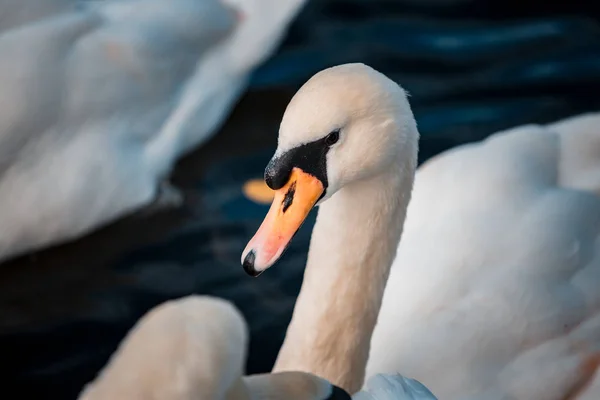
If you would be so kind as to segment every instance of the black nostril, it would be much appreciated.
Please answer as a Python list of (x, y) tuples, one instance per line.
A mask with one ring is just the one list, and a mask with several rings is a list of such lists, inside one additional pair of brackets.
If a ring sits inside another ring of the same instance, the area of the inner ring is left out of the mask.
[(291, 163), (288, 157), (283, 156), (271, 159), (267, 166), (265, 170), (264, 178), (267, 185), (273, 190), (277, 190), (282, 188), (287, 182), (291, 173), (292, 168)]

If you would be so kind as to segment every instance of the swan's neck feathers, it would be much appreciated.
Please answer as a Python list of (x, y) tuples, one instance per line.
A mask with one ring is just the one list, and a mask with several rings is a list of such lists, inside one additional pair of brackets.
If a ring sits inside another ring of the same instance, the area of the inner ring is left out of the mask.
[(390, 267), (396, 253), (412, 188), (416, 158), (416, 151), (414, 156), (396, 160), (388, 170), (374, 177), (353, 183), (341, 189), (321, 206), (313, 232), (303, 284), (286, 337), (275, 366), (275, 371), (290, 370), (309, 372), (326, 379), (352, 393), (356, 392), (363, 383), (371, 336), (375, 325)]

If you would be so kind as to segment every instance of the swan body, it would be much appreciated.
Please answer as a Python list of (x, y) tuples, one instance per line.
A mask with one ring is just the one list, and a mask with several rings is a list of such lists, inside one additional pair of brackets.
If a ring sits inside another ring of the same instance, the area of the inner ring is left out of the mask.
[(79, 400), (138, 399), (174, 400), (195, 399), (217, 399), (225, 397), (241, 374), (246, 351), (247, 329), (239, 312), (228, 302), (210, 297), (198, 297), (194, 296), (161, 304), (148, 312), (132, 329), (95, 380), (84, 388)]
[(89, 1), (69, 0), (0, 0), (0, 172), (0, 260), (29, 251), (75, 238), (142, 207), (179, 203), (182, 197), (164, 184), (177, 158), (205, 141), (216, 130), (243, 89), (253, 68), (272, 53), (304, 0), (172, 0)]
[(543, 400), (566, 399), (576, 391), (580, 399), (600, 399), (600, 381), (593, 376), (600, 361), (600, 173), (600, 114), (588, 114), (546, 125), (526, 125), (495, 134), (482, 142), (454, 148), (425, 163), (417, 172), (402, 239), (388, 281), (377, 325), (373, 335), (367, 375), (398, 372), (418, 379), (442, 399), (495, 398), (489, 390), (492, 385), (512, 399)]

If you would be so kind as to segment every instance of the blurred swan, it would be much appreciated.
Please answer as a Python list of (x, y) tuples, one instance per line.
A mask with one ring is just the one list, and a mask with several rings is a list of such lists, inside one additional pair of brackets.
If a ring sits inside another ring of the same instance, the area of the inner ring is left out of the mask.
[(0, 260), (46, 246), (76, 238), (135, 210), (180, 204), (182, 196), (166, 183), (173, 165), (180, 156), (206, 141), (219, 126), (244, 88), (253, 69), (273, 52), (304, 0), (76, 0), (0, 0), (0, 181)]
[[(600, 152), (600, 113), (577, 116), (549, 125), (528, 125), (495, 134), (482, 142), (458, 147), (439, 155), (419, 168), (397, 257), (392, 267), (376, 328), (372, 337), (367, 376), (382, 372), (399, 373), (417, 379), (441, 398), (451, 400), (468, 398), (541, 400), (600, 399), (600, 378), (594, 375), (600, 361)], [(489, 386), (496, 386), (495, 397)]]
[(349, 400), (350, 396), (342, 390), (315, 376), (299, 372), (289, 372), (278, 374), (265, 374), (242, 377), (248, 339), (247, 327), (239, 311), (227, 301), (207, 296), (192, 296), (163, 303), (149, 311), (136, 325), (123, 341), (107, 365), (94, 381), (87, 385), (79, 396), (79, 400), (317, 400)]

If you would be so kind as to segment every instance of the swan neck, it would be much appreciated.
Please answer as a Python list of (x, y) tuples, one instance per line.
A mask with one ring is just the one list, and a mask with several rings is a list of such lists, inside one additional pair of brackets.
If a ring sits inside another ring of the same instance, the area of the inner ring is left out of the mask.
[(275, 371), (292, 370), (313, 373), (354, 394), (362, 387), (371, 338), (380, 308), (385, 286), (400, 238), (412, 187), (416, 160), (408, 159), (391, 166), (385, 173), (346, 186), (321, 205), (313, 232), (303, 283), (286, 337), (275, 366)]

